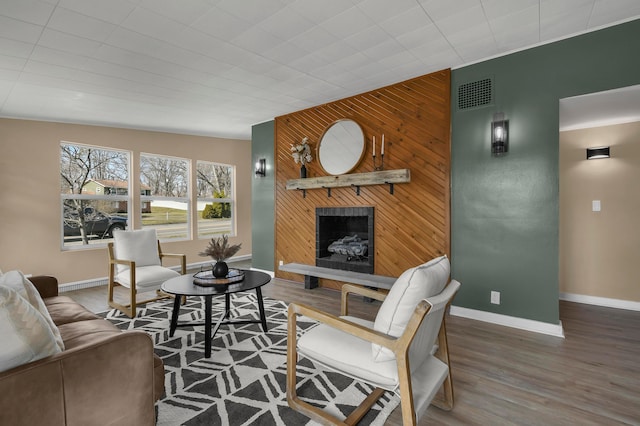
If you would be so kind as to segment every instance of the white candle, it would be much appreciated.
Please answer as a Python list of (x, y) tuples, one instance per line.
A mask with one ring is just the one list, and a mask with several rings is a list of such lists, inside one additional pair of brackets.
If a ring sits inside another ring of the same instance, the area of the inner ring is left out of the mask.
[(384, 134), (382, 134), (382, 140), (381, 155), (384, 155)]
[(375, 136), (373, 136), (373, 157), (377, 156), (376, 155), (376, 149), (375, 140)]

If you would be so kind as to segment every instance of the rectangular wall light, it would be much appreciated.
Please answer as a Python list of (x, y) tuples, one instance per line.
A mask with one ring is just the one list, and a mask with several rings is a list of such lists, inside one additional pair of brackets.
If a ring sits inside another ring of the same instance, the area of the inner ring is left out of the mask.
[(599, 147), (587, 148), (586, 151), (586, 158), (589, 160), (593, 159), (610, 158), (610, 147), (606, 146), (607, 147)]

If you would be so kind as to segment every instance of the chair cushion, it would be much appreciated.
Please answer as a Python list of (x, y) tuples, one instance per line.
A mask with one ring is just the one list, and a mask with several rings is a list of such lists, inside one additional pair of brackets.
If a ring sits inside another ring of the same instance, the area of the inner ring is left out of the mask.
[[(447, 284), (450, 273), (450, 264), (446, 255), (434, 259), (422, 265), (407, 270), (396, 280), (380, 308), (376, 317), (374, 325), (374, 330), (397, 337), (402, 335), (416, 307), (420, 301), (440, 293)], [(380, 362), (395, 359), (393, 352), (373, 343), (372, 348), (374, 360)]]
[(26, 278), (22, 272), (17, 270), (15, 271), (10, 271), (0, 275), (0, 286), (8, 287), (14, 290), (34, 307), (42, 316), (48, 325), (56, 340), (57, 344), (61, 351), (65, 349), (64, 344), (59, 331), (56, 325), (52, 319), (39, 293), (33, 284)]
[[(298, 340), (297, 348), (301, 354), (318, 363), (328, 368), (355, 379), (362, 380), (388, 390), (394, 390), (398, 384), (398, 375), (395, 360), (380, 362), (374, 361), (370, 342), (323, 324), (320, 324), (304, 333)], [(359, 318), (347, 316), (340, 318), (371, 328), (374, 323)]]
[[(161, 265), (158, 249), (157, 235), (155, 229), (142, 229), (144, 230), (124, 231), (114, 231), (114, 253), (116, 258), (120, 260), (136, 261), (136, 268), (146, 266)], [(116, 265), (118, 274), (129, 269), (127, 265)]]
[[(167, 280), (181, 275), (178, 272), (171, 269), (160, 266), (146, 266), (144, 267), (136, 267), (136, 290), (150, 290), (158, 288)], [(130, 272), (128, 270), (117, 274), (115, 280), (122, 285), (129, 288), (131, 287)]]
[(54, 335), (43, 316), (25, 299), (17, 291), (5, 286), (0, 286), (0, 336), (2, 336), (2, 345), (0, 345), (0, 372), (33, 361), (61, 352)]

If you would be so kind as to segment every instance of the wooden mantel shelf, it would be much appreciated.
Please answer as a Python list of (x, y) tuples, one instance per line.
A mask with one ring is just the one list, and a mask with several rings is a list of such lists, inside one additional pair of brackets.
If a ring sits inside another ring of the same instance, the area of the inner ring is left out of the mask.
[(356, 187), (358, 192), (360, 186), (390, 184), (390, 192), (393, 193), (393, 184), (398, 183), (406, 183), (410, 182), (410, 169), (398, 169), (396, 170), (374, 171), (375, 172), (349, 174), (334, 176), (325, 176), (310, 178), (297, 179), (287, 180), (286, 187), (287, 190), (302, 190), (324, 188), (329, 189), (339, 187)]

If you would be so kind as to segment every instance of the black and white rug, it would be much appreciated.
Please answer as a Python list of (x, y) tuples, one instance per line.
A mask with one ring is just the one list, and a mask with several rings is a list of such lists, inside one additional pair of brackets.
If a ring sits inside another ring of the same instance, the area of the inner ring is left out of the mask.
[[(158, 425), (168, 426), (181, 425), (308, 425), (316, 424), (288, 407), (286, 395), (287, 304), (264, 297), (265, 311), (269, 330), (265, 334), (259, 324), (236, 326), (221, 326), (212, 343), (212, 356), (208, 359), (204, 357), (204, 326), (178, 328), (173, 337), (169, 337), (169, 325), (173, 302), (169, 300), (151, 303), (141, 308), (136, 318), (131, 319), (114, 310), (102, 314), (122, 330), (132, 329), (143, 330), (153, 336), (156, 353), (164, 360), (166, 396), (158, 402)], [(309, 402), (342, 417), (347, 415), (373, 390), (370, 386), (333, 372), (320, 369), (302, 357), (298, 365), (298, 394)], [(381, 425), (400, 402), (397, 396), (387, 392), (359, 424), (364, 425)], [(258, 318), (255, 293), (232, 294), (232, 318)], [(192, 296), (181, 308), (179, 322), (204, 322), (203, 300)], [(220, 316), (224, 303), (224, 298), (214, 299), (213, 318)], [(299, 332), (314, 326), (314, 322), (303, 317), (298, 320)]]

